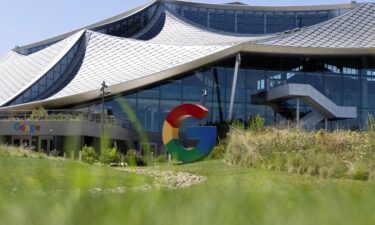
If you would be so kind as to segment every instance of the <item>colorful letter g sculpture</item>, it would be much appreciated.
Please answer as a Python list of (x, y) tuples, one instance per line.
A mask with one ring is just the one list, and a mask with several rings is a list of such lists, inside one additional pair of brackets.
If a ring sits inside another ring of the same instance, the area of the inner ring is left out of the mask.
[(200, 160), (204, 158), (209, 155), (216, 144), (216, 140), (217, 132), (216, 127), (207, 126), (195, 127), (190, 127), (186, 128), (186, 136), (188, 139), (199, 140), (199, 144), (195, 147), (191, 148), (185, 148), (179, 139), (179, 128), (182, 123), (186, 118), (190, 117), (194, 117), (195, 119), (202, 120), (208, 113), (208, 109), (202, 106), (193, 104), (182, 104), (171, 111), (167, 117), (164, 123), (163, 128), (163, 141), (165, 146), (167, 150), (175, 159), (184, 163), (189, 163)]

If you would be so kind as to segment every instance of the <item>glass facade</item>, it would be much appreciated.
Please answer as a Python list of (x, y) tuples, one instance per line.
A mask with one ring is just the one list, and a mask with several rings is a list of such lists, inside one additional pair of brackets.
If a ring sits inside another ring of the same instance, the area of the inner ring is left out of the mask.
[[(236, 86), (236, 93), (234, 102), (233, 119), (246, 121), (258, 114), (264, 117), (268, 125), (284, 122), (295, 119), (296, 101), (290, 100), (278, 103), (279, 107), (270, 106), (265, 103), (257, 100), (257, 96), (268, 89), (287, 83), (310, 84), (338, 105), (343, 106), (354, 106), (358, 108), (358, 118), (335, 121), (329, 121), (329, 128), (361, 129), (365, 127), (368, 114), (375, 112), (375, 59), (371, 58), (334, 59), (330, 58), (299, 57), (255, 55), (243, 55)], [(192, 103), (201, 104), (208, 108), (210, 112), (203, 122), (192, 119), (186, 121), (183, 126), (222, 122), (228, 120), (228, 115), (234, 70), (235, 58), (179, 76), (171, 80), (162, 81), (150, 87), (130, 93), (126, 93), (122, 96), (108, 101), (105, 106), (116, 118), (129, 118), (121, 106), (125, 101), (137, 116), (141, 126), (148, 132), (160, 132), (164, 121), (168, 113), (176, 106), (183, 103)], [(301, 112), (301, 118), (312, 110), (310, 106), (302, 101)], [(99, 103), (79, 109), (100, 111), (101, 104)], [(205, 89), (207, 96), (201, 95)]]
[(135, 34), (144, 28), (150, 21), (159, 7), (159, 3), (155, 3), (144, 10), (131, 16), (103, 26), (95, 28), (94, 31), (95, 31), (106, 34), (121, 37), (129, 37)]
[(260, 11), (242, 10), (220, 9), (189, 6), (179, 3), (166, 2), (166, 7), (175, 13), (193, 22), (202, 26), (221, 31), (245, 34), (263, 34), (276, 33), (317, 24), (350, 11), (350, 9), (319, 10), (315, 11)]
[[(19, 50), (17, 52), (24, 55), (29, 55), (33, 53), (37, 52), (50, 46), (58, 42), (55, 42), (57, 41), (53, 42), (52, 42), (45, 44), (30, 48)], [(17, 48), (16, 49), (17, 51)]]

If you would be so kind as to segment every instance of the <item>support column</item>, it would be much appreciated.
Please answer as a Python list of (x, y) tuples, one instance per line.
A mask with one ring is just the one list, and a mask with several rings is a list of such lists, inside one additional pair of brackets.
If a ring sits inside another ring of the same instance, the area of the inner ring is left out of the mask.
[(237, 12), (236, 10), (234, 14), (235, 18), (235, 33), (239, 32), (238, 31), (237, 24), (238, 26)]
[(328, 120), (329, 119), (325, 118), (325, 130), (328, 130)]
[(228, 118), (229, 121), (232, 120), (233, 114), (233, 110), (234, 102), (236, 91), (236, 87), (238, 76), (239, 69), (241, 62), (241, 56), (239, 53), (236, 58), (236, 61), (234, 73), (232, 85), (231, 95), (230, 102)]
[(297, 102), (296, 113), (296, 118), (297, 128), (300, 128), (300, 98), (297, 98)]

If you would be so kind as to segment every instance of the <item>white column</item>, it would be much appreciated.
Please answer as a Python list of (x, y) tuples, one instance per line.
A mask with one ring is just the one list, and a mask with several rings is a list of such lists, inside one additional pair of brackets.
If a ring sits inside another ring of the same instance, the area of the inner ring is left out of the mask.
[(329, 119), (325, 118), (325, 130), (328, 130), (328, 120)]
[(235, 20), (235, 32), (236, 34), (238, 30), (237, 25), (238, 21), (237, 20), (237, 11), (234, 12)]
[(301, 99), (297, 98), (297, 102), (296, 115), (297, 128), (301, 127), (300, 126), (300, 100)]
[(233, 110), (234, 102), (236, 91), (236, 87), (238, 75), (239, 67), (241, 63), (241, 56), (239, 53), (236, 58), (236, 62), (235, 67), (233, 80), (232, 85), (231, 95), (230, 102), (228, 118), (228, 120), (231, 120), (233, 116)]

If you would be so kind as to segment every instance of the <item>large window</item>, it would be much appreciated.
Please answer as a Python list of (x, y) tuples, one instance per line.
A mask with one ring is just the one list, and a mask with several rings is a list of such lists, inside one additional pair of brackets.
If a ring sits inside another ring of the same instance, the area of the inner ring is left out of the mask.
[(338, 105), (342, 105), (342, 81), (341, 76), (337, 75), (326, 75), (325, 78), (325, 95)]
[(360, 107), (361, 100), (360, 97), (361, 97), (360, 92), (360, 81), (359, 77), (348, 76), (344, 76), (343, 81), (343, 88), (344, 92), (343, 93), (343, 104), (346, 106), (353, 106)]
[(181, 99), (182, 97), (182, 81), (180, 80), (171, 80), (161, 86), (161, 98), (166, 99)]
[(159, 3), (155, 3), (146, 9), (136, 14), (118, 21), (105, 25), (95, 28), (95, 31), (115, 36), (122, 37), (129, 37), (135, 34), (145, 27), (151, 20), (158, 8)]
[(323, 74), (315, 73), (306, 73), (306, 83), (309, 84), (317, 90), (322, 93), (324, 93), (324, 78)]
[(181, 3), (165, 3), (166, 7), (175, 13), (197, 24), (221, 31), (246, 34), (254, 34), (275, 33), (302, 27), (314, 25), (338, 16), (349, 11), (351, 9), (335, 10), (300, 11), (262, 11), (242, 10), (220, 9), (188, 6)]
[(375, 75), (374, 77), (370, 76), (366, 76), (361, 79), (362, 83), (361, 87), (362, 89), (362, 106), (365, 108), (375, 108)]
[(138, 99), (137, 112), (137, 116), (142, 125), (143, 128), (148, 131), (152, 132), (156, 132), (160, 130), (159, 123), (159, 99), (144, 99), (140, 98)]
[(269, 13), (266, 13), (267, 18), (266, 19), (267, 21), (266, 25), (267, 23), (266, 29), (267, 33), (275, 33), (284, 31), (289, 30), (295, 28), (295, 16), (293, 12), (268, 12)]
[[(270, 60), (265, 60), (267, 56), (253, 55), (243, 55), (242, 65), (238, 75), (233, 111), (233, 119), (248, 120), (258, 114), (265, 116), (267, 125), (282, 122), (287, 122), (287, 119), (295, 119), (296, 100), (286, 100), (267, 105), (265, 101), (265, 94), (268, 89), (288, 83), (309, 84), (340, 106), (354, 106), (358, 108), (359, 116), (357, 120), (348, 120), (329, 123), (331, 128), (354, 128), (364, 125), (366, 117), (362, 115), (368, 111), (375, 111), (375, 70), (351, 66), (346, 63), (351, 63), (356, 60), (341, 59), (337, 58), (335, 63), (328, 64), (336, 66), (324, 66), (328, 59), (318, 58), (307, 60), (303, 58), (299, 60), (293, 59), (293, 61), (298, 61), (298, 66), (291, 68), (287, 57), (274, 57)], [(209, 109), (209, 113), (203, 121), (198, 121), (193, 119), (187, 120), (183, 127), (182, 132), (188, 126), (194, 126), (209, 123), (222, 122), (228, 119), (234, 70), (233, 58), (223, 62), (185, 74), (180, 75), (172, 80), (162, 81), (151, 87), (136, 91), (114, 100), (113, 107), (113, 114), (119, 118), (128, 118), (128, 114), (121, 105), (126, 103), (138, 117), (140, 124), (147, 132), (160, 132), (164, 121), (166, 117), (172, 109), (182, 103), (193, 103), (203, 105)], [(245, 63), (254, 59), (254, 58), (273, 63), (267, 71), (266, 65), (263, 70), (255, 69), (253, 64)], [(313, 109), (305, 102), (301, 100), (301, 115), (308, 113)], [(375, 61), (368, 60), (367, 64), (363, 63), (357, 65), (366, 65), (371, 68), (375, 66)], [(314, 68), (310, 65), (321, 65), (323, 68)], [(98, 104), (90, 109), (101, 108)], [(32, 90), (27, 94), (32, 96)], [(313, 59), (315, 64), (310, 64)]]
[(207, 9), (205, 8), (203, 8), (189, 7), (186, 6), (182, 8), (182, 13), (185, 17), (185, 18), (203, 26), (207, 26), (208, 18)]
[(183, 85), (183, 99), (188, 100), (194, 100), (199, 101), (202, 99), (202, 95), (205, 88), (204, 79), (204, 74), (201, 72), (200, 72), (195, 73), (195, 74), (182, 79)]
[(237, 14), (237, 33), (250, 34), (261, 34), (265, 33), (264, 22), (264, 13), (262, 12), (256, 12), (238, 11)]

